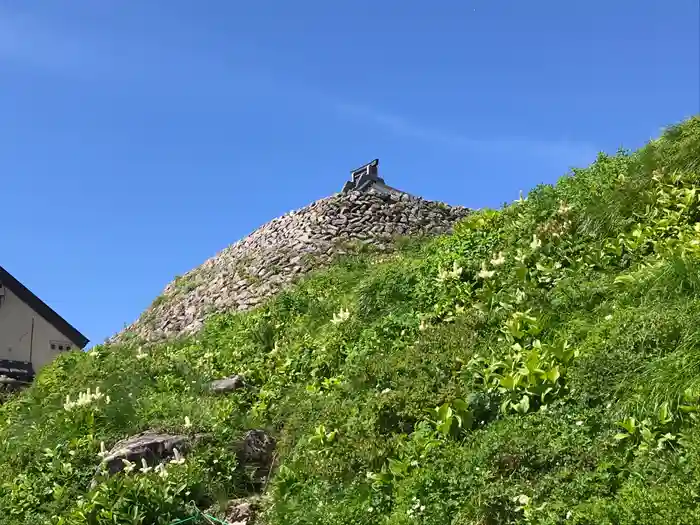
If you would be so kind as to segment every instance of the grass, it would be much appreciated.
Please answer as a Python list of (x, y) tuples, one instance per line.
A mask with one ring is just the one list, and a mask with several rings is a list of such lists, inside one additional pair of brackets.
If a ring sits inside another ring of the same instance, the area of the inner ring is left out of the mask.
[[(251, 312), (213, 317), (197, 337), (153, 346), (136, 342), (63, 355), (40, 373), (34, 385), (0, 407), (0, 507), (5, 524), (166, 524), (221, 501), (258, 492), (251, 473), (237, 464), (235, 445), (249, 428), (264, 428), (278, 439), (277, 467), (263, 497), (260, 523), (275, 524), (615, 524), (700, 523), (700, 433), (697, 426), (700, 387), (700, 119), (692, 117), (638, 151), (599, 156), (596, 162), (499, 210), (479, 210), (456, 226), (454, 234), (419, 243), (406, 242), (391, 258), (374, 253), (353, 254), (310, 277)], [(209, 439), (190, 453), (182, 465), (168, 465), (168, 476), (135, 472), (94, 480), (101, 443), (108, 447), (125, 436), (147, 429), (208, 434)], [(238, 373), (253, 387), (222, 397), (206, 392), (207, 381)], [(66, 397), (97, 386), (104, 395), (86, 406), (65, 410)]]

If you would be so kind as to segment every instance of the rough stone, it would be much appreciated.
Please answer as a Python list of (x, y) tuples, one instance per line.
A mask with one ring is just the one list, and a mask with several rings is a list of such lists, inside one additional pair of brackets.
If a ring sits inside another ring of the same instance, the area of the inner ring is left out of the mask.
[(232, 376), (222, 379), (214, 381), (210, 383), (209, 388), (212, 392), (220, 394), (227, 393), (237, 390), (244, 387), (245, 383), (242, 377), (238, 375), (232, 375)]
[(391, 246), (391, 239), (399, 235), (434, 235), (449, 232), (454, 223), (468, 215), (469, 210), (463, 207), (451, 207), (441, 203), (410, 196), (397, 196), (352, 191), (331, 196), (272, 220), (167, 286), (156, 305), (146, 310), (135, 322), (108, 342), (119, 342), (128, 333), (149, 341), (196, 333), (209, 315), (225, 311), (241, 311), (254, 307), (313, 270), (329, 263), (337, 256), (348, 251), (347, 243), (361, 239), (365, 244)]
[(240, 462), (244, 465), (270, 466), (276, 445), (276, 440), (265, 431), (256, 429), (257, 430), (249, 430), (246, 434), (241, 444), (240, 453)]
[(225, 520), (232, 525), (251, 525), (255, 516), (255, 507), (250, 501), (244, 499), (240, 500), (234, 500), (229, 503), (225, 516)]
[(124, 467), (123, 460), (127, 460), (140, 466), (141, 459), (146, 460), (147, 464), (151, 466), (174, 456), (174, 449), (183, 454), (189, 449), (189, 440), (187, 436), (179, 435), (164, 434), (147, 431), (118, 442), (113, 447), (103, 459), (103, 464), (109, 475), (122, 471)]
[(239, 467), (244, 471), (250, 483), (260, 488), (266, 484), (271, 473), (276, 466), (275, 455), (276, 442), (274, 438), (264, 431), (260, 430), (250, 430), (237, 445), (237, 454)]

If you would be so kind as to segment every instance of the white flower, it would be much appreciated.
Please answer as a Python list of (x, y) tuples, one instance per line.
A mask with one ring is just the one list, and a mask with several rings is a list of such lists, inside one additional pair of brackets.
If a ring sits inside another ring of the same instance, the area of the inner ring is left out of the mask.
[(140, 347), (137, 349), (136, 358), (139, 359), (139, 360), (147, 357), (147, 354), (143, 352), (141, 347)]
[(461, 276), (463, 269), (457, 262), (458, 261), (453, 261), (452, 269), (450, 270), (438, 269), (438, 275), (436, 279), (439, 282), (444, 282), (450, 280), (458, 280)]
[(585, 423), (584, 422), (580, 420), (576, 422), (577, 427), (578, 426), (581, 426)]
[(613, 319), (613, 315), (611, 314), (609, 314), (605, 316), (605, 320), (609, 320)]
[(104, 394), (100, 392), (99, 386), (98, 386), (93, 394), (89, 388), (84, 392), (79, 393), (78, 397), (76, 401), (72, 401), (68, 394), (64, 403), (64, 410), (69, 411), (76, 407), (85, 406), (91, 403), (104, 397)]
[(103, 441), (101, 441), (100, 444), (100, 451), (98, 454), (99, 457), (103, 458), (107, 456), (108, 454), (107, 449), (106, 451), (105, 445)]
[(513, 499), (518, 503), (521, 505), (526, 505), (528, 504), (530, 500), (529, 496), (522, 494)]
[(565, 202), (561, 201), (560, 204), (559, 208), (557, 211), (558, 214), (562, 215), (568, 213), (570, 210), (571, 209)]
[(334, 324), (339, 324), (345, 321), (350, 317), (350, 313), (348, 309), (341, 308), (341, 309), (336, 315), (334, 312), (333, 319), (330, 321)]
[(124, 465), (124, 472), (129, 473), (133, 471), (135, 467), (135, 464), (126, 459), (122, 458), (122, 462)]
[(185, 462), (185, 458), (181, 456), (177, 448), (173, 448), (174, 459), (171, 459), (170, 463), (177, 464), (181, 464)]
[(185, 416), (185, 420), (184, 427), (186, 428), (190, 428), (192, 425), (189, 417), (187, 416)]
[(542, 243), (538, 238), (536, 234), (533, 234), (533, 239), (531, 243), (530, 244), (530, 248), (534, 250), (536, 250), (541, 247)]
[(407, 514), (411, 517), (413, 517), (417, 512), (419, 513), (424, 511), (425, 510), (425, 506), (421, 504), (420, 500), (416, 497), (413, 497), (413, 502), (414, 502), (411, 508), (407, 510)]
[(499, 252), (497, 257), (495, 257), (489, 262), (495, 267), (503, 265), (505, 262), (505, 258), (503, 254), (503, 252)]
[(145, 474), (152, 470), (152, 467), (149, 467), (145, 459), (146, 458), (141, 458), (141, 465), (140, 472)]
[(495, 274), (495, 270), (491, 270), (491, 271), (487, 270), (485, 263), (482, 263), (482, 267), (480, 272), (478, 272), (477, 276), (482, 279), (486, 279), (490, 278)]
[(161, 463), (156, 466), (155, 470), (162, 478), (166, 478), (168, 475), (167, 469), (166, 469), (165, 465)]

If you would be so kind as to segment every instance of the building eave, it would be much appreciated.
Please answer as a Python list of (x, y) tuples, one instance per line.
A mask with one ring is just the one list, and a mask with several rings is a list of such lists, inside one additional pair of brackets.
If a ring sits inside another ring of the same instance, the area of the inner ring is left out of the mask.
[(0, 265), (0, 283), (15, 295), (60, 332), (79, 348), (82, 349), (89, 343), (89, 339), (80, 332), (19, 281)]

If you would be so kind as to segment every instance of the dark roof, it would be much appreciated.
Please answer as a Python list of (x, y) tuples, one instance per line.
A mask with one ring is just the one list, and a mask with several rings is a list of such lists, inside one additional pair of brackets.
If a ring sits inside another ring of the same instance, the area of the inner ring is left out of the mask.
[(367, 187), (366, 191), (371, 191), (382, 194), (391, 195), (398, 197), (405, 195), (411, 196), (409, 194), (403, 191), (396, 188), (390, 186), (382, 182), (378, 181), (372, 181)]
[(0, 283), (33, 309), (38, 314), (55, 327), (60, 332), (67, 337), (77, 346), (82, 349), (88, 344), (89, 340), (81, 333), (15, 278), (6, 270), (0, 266)]
[(376, 193), (398, 197), (405, 195), (411, 196), (400, 190), (392, 187), (386, 184), (383, 178), (379, 177), (378, 169), (379, 163), (379, 159), (374, 159), (373, 161), (351, 171), (351, 180), (346, 182), (342, 189), (342, 193), (353, 191), (367, 192), (372, 191)]

